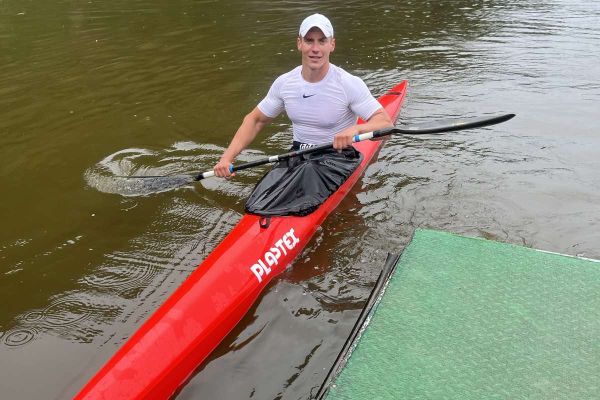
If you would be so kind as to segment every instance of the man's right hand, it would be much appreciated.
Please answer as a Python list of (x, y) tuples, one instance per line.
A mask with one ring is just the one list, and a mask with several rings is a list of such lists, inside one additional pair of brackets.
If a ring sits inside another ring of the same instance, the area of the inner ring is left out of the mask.
[(228, 177), (233, 175), (230, 171), (230, 167), (232, 164), (232, 160), (221, 158), (218, 163), (214, 166), (213, 170), (214, 170), (216, 176), (221, 177)]

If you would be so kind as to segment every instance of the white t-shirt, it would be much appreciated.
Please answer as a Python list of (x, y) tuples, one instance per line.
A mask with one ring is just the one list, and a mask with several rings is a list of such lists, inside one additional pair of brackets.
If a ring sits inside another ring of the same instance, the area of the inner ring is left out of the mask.
[(356, 123), (357, 116), (367, 121), (382, 106), (371, 94), (365, 83), (359, 78), (350, 74), (341, 68), (330, 63), (328, 72), (324, 79), (316, 83), (311, 83), (304, 80), (301, 74), (301, 65), (291, 71), (278, 77), (272, 85), (267, 95), (258, 105), (259, 110), (267, 116), (273, 118), (285, 110), (293, 125), (293, 139), (298, 142), (310, 144), (320, 144), (332, 141), (335, 134)]

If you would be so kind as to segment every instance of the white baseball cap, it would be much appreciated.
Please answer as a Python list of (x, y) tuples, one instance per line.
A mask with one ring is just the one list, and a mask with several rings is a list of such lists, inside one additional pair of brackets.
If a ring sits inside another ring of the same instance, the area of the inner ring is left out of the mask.
[(331, 23), (328, 18), (321, 14), (316, 13), (305, 18), (300, 26), (299, 33), (301, 37), (305, 36), (311, 28), (316, 27), (322, 31), (326, 37), (330, 38), (334, 36), (334, 31)]

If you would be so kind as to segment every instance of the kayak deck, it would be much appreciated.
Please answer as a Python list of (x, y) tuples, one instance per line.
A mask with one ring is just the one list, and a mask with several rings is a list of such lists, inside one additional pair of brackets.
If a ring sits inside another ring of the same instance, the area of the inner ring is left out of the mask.
[[(215, 249), (149, 319), (133, 335), (83, 388), (75, 399), (165, 399), (171, 397), (175, 392), (237, 324), (256, 300), (260, 293), (273, 277), (281, 273), (297, 257), (326, 217), (333, 211), (357, 181), (381, 145), (382, 141), (364, 141), (353, 145), (364, 155), (361, 164), (343, 184), (315, 212), (303, 217), (271, 217), (268, 227), (261, 226), (261, 217), (247, 214), (242, 217), (240, 221)], [(394, 122), (397, 118), (408, 86), (407, 81), (402, 81), (379, 99)]]

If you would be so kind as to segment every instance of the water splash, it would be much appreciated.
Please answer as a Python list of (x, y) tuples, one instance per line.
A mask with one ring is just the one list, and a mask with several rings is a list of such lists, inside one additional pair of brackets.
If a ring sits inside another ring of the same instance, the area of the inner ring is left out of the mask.
[[(153, 150), (141, 148), (131, 148), (118, 151), (106, 157), (95, 165), (87, 169), (84, 174), (84, 179), (89, 186), (104, 193), (117, 194), (126, 197), (146, 196), (181, 188), (191, 188), (196, 181), (195, 177), (202, 172), (209, 170), (217, 161), (225, 149), (216, 145), (206, 144), (201, 145), (191, 142), (176, 142), (169, 148), (161, 150)], [(258, 179), (268, 167), (246, 170), (233, 180), (221, 179), (207, 179), (201, 181), (202, 187), (225, 195), (237, 197), (247, 197)], [(236, 162), (242, 163), (254, 161), (266, 157), (262, 151), (247, 149), (238, 155)]]
[(106, 157), (95, 165), (84, 172), (84, 179), (89, 186), (105, 193), (117, 194), (127, 197), (147, 196), (191, 185), (194, 181), (194, 176), (198, 174), (198, 165), (213, 165), (218, 154), (221, 154), (223, 149), (212, 145), (199, 145), (192, 142), (177, 142), (167, 149), (159, 150), (152, 150), (141, 148), (131, 148), (118, 151)]

